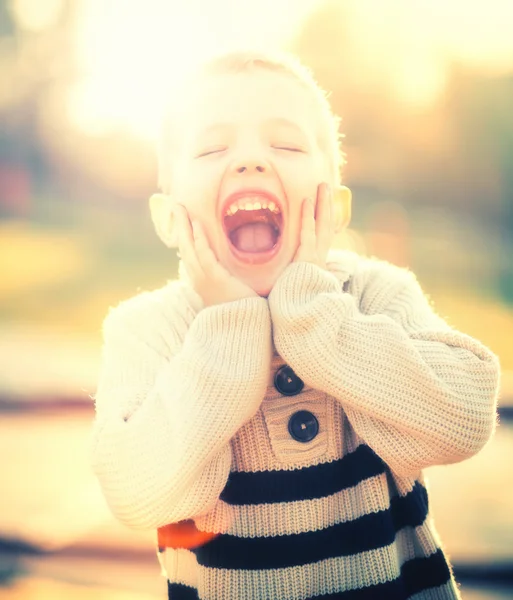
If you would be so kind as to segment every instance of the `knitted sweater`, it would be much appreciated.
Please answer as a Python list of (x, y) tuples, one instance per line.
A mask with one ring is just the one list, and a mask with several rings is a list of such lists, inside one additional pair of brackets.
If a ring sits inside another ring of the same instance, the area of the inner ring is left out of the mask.
[(113, 515), (131, 527), (155, 529), (192, 518), (198, 530), (216, 534), (196, 548), (160, 548), (158, 553), (172, 599), (232, 600), (381, 599), (458, 599), (458, 589), (429, 514), (424, 467), (459, 462), (477, 453), (489, 439), (495, 427), (499, 374), (498, 358), (477, 341), (451, 328), (434, 312), (413, 275), (406, 270), (345, 251), (330, 252), (326, 270), (302, 261), (288, 266), (267, 298), (255, 297), (206, 308), (184, 278), (120, 303), (105, 318), (103, 360), (96, 396), (96, 418), (93, 430), (92, 463)]

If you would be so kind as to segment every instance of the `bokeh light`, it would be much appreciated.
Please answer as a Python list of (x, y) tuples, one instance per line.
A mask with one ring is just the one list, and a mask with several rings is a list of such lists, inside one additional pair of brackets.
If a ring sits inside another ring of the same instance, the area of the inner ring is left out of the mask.
[[(195, 0), (185, 3), (174, 0), (151, 0), (145, 3), (111, 0), (107, 5), (100, 0), (81, 1), (75, 18), (77, 58), (85, 76), (69, 93), (69, 108), (72, 121), (89, 133), (102, 133), (112, 128), (127, 127), (138, 135), (151, 138), (155, 135), (163, 102), (175, 82), (198, 62), (214, 52), (243, 47), (286, 48), (304, 20), (320, 3), (313, 0), (262, 1), (256, 6), (248, 1), (220, 0), (214, 3)], [(415, 108), (427, 108), (443, 94), (451, 64), (456, 61), (480, 71), (495, 73), (513, 69), (513, 43), (510, 28), (513, 17), (513, 7), (508, 0), (493, 0), (489, 3), (435, 0), (431, 1), (392, 0), (385, 2), (370, 0), (349, 0), (337, 3), (350, 25), (347, 34), (353, 44), (357, 62), (354, 75), (364, 83), (384, 79), (391, 92), (403, 102)], [(23, 15), (32, 14), (25, 8)]]
[(256, 5), (245, 1), (222, 0), (212, 3), (196, 0), (186, 2), (163, 0), (154, 0), (144, 3), (113, 0), (106, 6), (102, 0), (83, 1), (76, 17), (77, 28), (76, 43), (78, 60), (86, 78), (70, 94), (70, 112), (75, 123), (90, 133), (100, 127), (107, 128), (125, 126), (142, 136), (154, 137), (164, 101), (175, 83), (199, 62), (211, 54), (238, 47), (280, 48), (286, 44), (307, 12), (314, 4), (314, 0), (290, 0), (278, 3), (268, 0), (263, 0)]

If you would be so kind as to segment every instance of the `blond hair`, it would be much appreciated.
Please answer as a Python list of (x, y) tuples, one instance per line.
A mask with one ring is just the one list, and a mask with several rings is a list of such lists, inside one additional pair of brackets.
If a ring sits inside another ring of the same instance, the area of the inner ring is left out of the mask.
[[(345, 160), (341, 147), (340, 118), (333, 113), (328, 97), (328, 93), (321, 88), (315, 79), (311, 71), (292, 55), (285, 53), (269, 53), (257, 51), (235, 51), (217, 56), (202, 64), (187, 80), (188, 84), (197, 81), (204, 76), (245, 73), (257, 70), (265, 70), (291, 77), (311, 91), (320, 109), (321, 125), (321, 143), (330, 164), (330, 169), (334, 179), (339, 180)], [(173, 144), (173, 123), (175, 116), (171, 108), (166, 113), (164, 118), (158, 145), (158, 185), (163, 192), (168, 193), (171, 187), (170, 166), (170, 157)], [(182, 89), (187, 90), (187, 83)], [(173, 106), (170, 101), (169, 107)]]

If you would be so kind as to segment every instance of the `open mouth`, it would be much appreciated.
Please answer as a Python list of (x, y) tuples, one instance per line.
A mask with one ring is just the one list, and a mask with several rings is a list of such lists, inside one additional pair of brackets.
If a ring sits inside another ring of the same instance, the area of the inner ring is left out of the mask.
[(278, 248), (283, 225), (282, 211), (278, 202), (265, 195), (252, 195), (248, 194), (237, 198), (227, 204), (224, 211), (223, 222), (225, 232), (236, 254), (259, 255), (262, 259), (270, 254), (274, 254)]

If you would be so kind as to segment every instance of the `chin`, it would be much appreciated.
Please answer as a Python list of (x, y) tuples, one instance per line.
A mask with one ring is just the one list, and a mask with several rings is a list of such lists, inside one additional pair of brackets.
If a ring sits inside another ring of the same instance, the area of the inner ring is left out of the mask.
[(253, 288), (256, 293), (261, 297), (266, 298), (268, 297), (272, 289), (272, 285), (266, 285), (268, 286), (256, 287), (258, 288)]
[(281, 273), (285, 269), (280, 269), (273, 272), (269, 272), (259, 277), (255, 277), (255, 274), (248, 273), (243, 279), (245, 284), (252, 288), (259, 296), (267, 298), (273, 288)]
[(238, 278), (257, 293), (260, 297), (268, 297), (279, 278), (291, 263), (293, 259), (293, 252), (284, 252), (285, 248), (282, 248), (282, 251), (276, 255), (272, 261), (257, 265), (241, 265), (240, 262), (228, 269), (234, 276)]
[(248, 286), (261, 297), (267, 297), (271, 291), (275, 281), (270, 281), (269, 279), (265, 281), (260, 280), (256, 281), (250, 277), (246, 277), (248, 278), (244, 278), (244, 283)]

